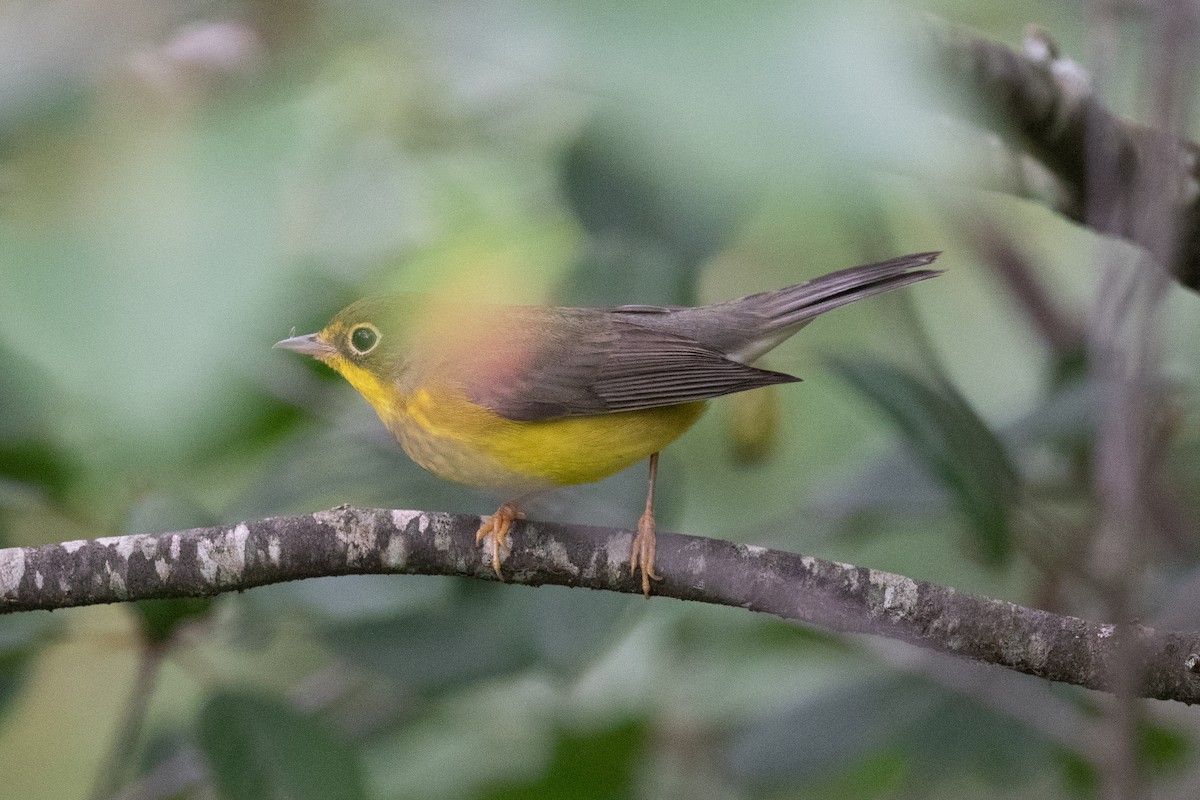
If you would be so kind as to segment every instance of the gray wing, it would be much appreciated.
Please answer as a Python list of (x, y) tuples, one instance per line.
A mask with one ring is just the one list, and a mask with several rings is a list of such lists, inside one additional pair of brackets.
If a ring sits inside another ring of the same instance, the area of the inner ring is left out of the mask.
[(713, 348), (664, 329), (637, 324), (638, 316), (668, 314), (674, 310), (652, 307), (626, 307), (619, 309), (559, 309), (552, 326), (541, 309), (521, 308), (522, 332), (508, 332), (496, 346), (507, 351), (502, 370), (474, 367), (472, 380), (464, 382), (473, 400), (507, 419), (528, 421), (646, 409), (703, 400), (768, 385), (799, 381), (797, 377), (753, 367), (730, 359)]
[(939, 254), (929, 251), (842, 270), (803, 283), (710, 306), (685, 308), (633, 305), (610, 309), (550, 309), (527, 307), (507, 310), (504, 330), (490, 331), (486, 345), (453, 365), (464, 388), (475, 401), (512, 420), (535, 420), (643, 409), (697, 401), (777, 383), (797, 381), (796, 377), (748, 366), (825, 311), (938, 275), (936, 270), (915, 269), (932, 263)]

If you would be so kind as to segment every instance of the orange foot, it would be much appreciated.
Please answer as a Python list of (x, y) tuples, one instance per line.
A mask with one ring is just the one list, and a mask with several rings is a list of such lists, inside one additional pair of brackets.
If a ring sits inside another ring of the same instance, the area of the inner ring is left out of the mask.
[(513, 521), (525, 519), (525, 514), (519, 511), (514, 503), (506, 502), (500, 506), (494, 514), (484, 518), (476, 536), (476, 543), (478, 544), (487, 540), (490, 544), (493, 568), (498, 578), (503, 581), (503, 576), (500, 569), (501, 559), (511, 553), (511, 545), (509, 541), (509, 532)]
[(656, 541), (654, 516), (648, 509), (639, 519), (637, 534), (632, 541), (630, 564), (631, 573), (641, 570), (643, 592), (646, 597), (650, 596), (650, 580), (661, 580), (661, 576), (655, 573), (654, 568)]

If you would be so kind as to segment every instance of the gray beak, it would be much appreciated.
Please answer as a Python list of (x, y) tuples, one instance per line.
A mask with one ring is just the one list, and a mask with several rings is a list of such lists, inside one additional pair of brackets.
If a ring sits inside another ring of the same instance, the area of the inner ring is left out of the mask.
[(295, 352), (312, 356), (319, 359), (324, 359), (338, 354), (336, 348), (318, 339), (318, 334), (314, 333), (285, 339), (276, 343), (272, 348), (285, 349)]

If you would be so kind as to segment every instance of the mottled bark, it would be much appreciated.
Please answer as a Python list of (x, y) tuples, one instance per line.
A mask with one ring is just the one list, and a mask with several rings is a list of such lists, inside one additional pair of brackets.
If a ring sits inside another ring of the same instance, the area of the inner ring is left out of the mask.
[(1027, 31), (1023, 53), (999, 43), (970, 36), (943, 24), (929, 23), (929, 56), (949, 82), (977, 112), (974, 119), (1003, 138), (1012, 150), (1033, 160), (1050, 177), (1048, 181), (1027, 163), (1015, 162), (1008, 167), (1010, 174), (985, 177), (986, 186), (1048, 202), (1057, 211), (1104, 234), (1120, 237), (1143, 246), (1147, 208), (1167, 208), (1170, 219), (1155, 222), (1172, 226), (1173, 238), (1151, 254), (1185, 286), (1200, 291), (1200, 147), (1192, 142), (1118, 116), (1095, 95), (1089, 75), (1079, 63), (1060, 55), (1048, 37), (1035, 27)]
[[(1189, 666), (1200, 652), (1200, 635), (1101, 624), (989, 599), (893, 574), (774, 550), (697, 537), (660, 533), (657, 564), (665, 579), (654, 584), (654, 595), (741, 607), (839, 631), (869, 633), (1002, 666), (1039, 677), (1102, 690), (1112, 686), (1111, 672), (1124, 637), (1133, 637), (1140, 654), (1143, 696), (1194, 703), (1200, 700), (1200, 677)], [(413, 511), (341, 508), (304, 516), (268, 518), (229, 526), (158, 534), (144, 534), (0, 550), (0, 612), (62, 608), (139, 599), (208, 595), (303, 578), (348, 574), (393, 573), (451, 575), (496, 580), (488, 560), (475, 545), (478, 517)], [(503, 564), (507, 581), (531, 585), (552, 584), (637, 593), (642, 589), (627, 567), (632, 533), (616, 529), (520, 522), (514, 526), (514, 548)]]

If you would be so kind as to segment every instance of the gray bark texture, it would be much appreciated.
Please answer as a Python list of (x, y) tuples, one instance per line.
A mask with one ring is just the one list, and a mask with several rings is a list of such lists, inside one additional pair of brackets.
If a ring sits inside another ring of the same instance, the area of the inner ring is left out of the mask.
[[(1112, 689), (1114, 668), (1126, 656), (1122, 649), (1132, 636), (1139, 659), (1141, 696), (1192, 703), (1200, 701), (1200, 634), (1160, 631), (1142, 626), (1114, 626), (1015, 605), (880, 571), (759, 547), (685, 535), (660, 533), (656, 566), (664, 579), (654, 584), (654, 595), (738, 607), (843, 632), (868, 633), (986, 662), (1047, 679), (1101, 690)], [(267, 518), (228, 526), (155, 534), (141, 534), (0, 550), (0, 613), (55, 609), (134, 600), (209, 595), (309, 577), (382, 573), (444, 575), (496, 580), (489, 557), (474, 544), (479, 517), (444, 513), (343, 507), (310, 515)], [(513, 528), (513, 550), (504, 561), (505, 579), (527, 585), (554, 584), (639, 594), (640, 581), (630, 575), (627, 561), (633, 534), (625, 530), (519, 521)]]

